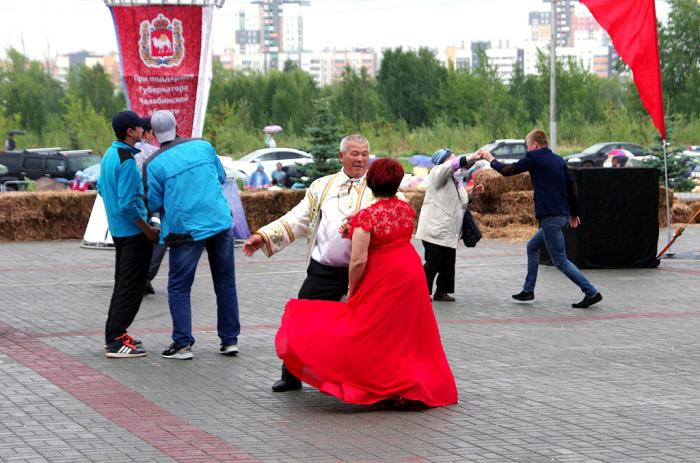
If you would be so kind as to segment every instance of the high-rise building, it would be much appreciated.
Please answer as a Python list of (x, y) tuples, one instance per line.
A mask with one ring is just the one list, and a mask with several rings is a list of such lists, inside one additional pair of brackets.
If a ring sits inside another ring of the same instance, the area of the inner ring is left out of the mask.
[(290, 19), (291, 25), (291, 29), (287, 29), (287, 33), (291, 35), (289, 39), (285, 41), (285, 32), (283, 10), (283, 6), (293, 4), (304, 6), (311, 4), (308, 0), (251, 0), (251, 4), (259, 4), (260, 34), (260, 43), (262, 53), (266, 55), (266, 69), (277, 69), (279, 66), (279, 54), (286, 51), (285, 44), (295, 48), (293, 51), (299, 51), (301, 46), (303, 46), (303, 20), (301, 20), (301, 14), (293, 15)]

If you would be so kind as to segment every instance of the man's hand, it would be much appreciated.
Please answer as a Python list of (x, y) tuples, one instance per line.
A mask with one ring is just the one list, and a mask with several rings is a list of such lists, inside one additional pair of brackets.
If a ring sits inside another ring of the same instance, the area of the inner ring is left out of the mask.
[(493, 155), (490, 152), (486, 151), (481, 151), (481, 150), (477, 152), (480, 158), (480, 159), (484, 159), (490, 162), (495, 159)]
[(153, 242), (157, 242), (159, 240), (160, 234), (160, 229), (156, 227), (148, 225), (143, 229), (144, 233), (149, 240)]
[(573, 216), (569, 218), (569, 223), (571, 228), (573, 229), (578, 227), (581, 223), (580, 218), (577, 216)]
[(245, 243), (243, 246), (243, 251), (246, 256), (251, 256), (258, 250), (263, 246), (264, 242), (263, 237), (257, 234), (253, 234)]
[(478, 151), (467, 156), (466, 157), (467, 161), (469, 162), (481, 159), (481, 158)]

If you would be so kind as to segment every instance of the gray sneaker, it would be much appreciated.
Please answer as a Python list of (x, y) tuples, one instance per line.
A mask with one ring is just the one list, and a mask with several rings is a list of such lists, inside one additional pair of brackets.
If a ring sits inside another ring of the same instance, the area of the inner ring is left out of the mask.
[(167, 358), (183, 360), (189, 360), (193, 358), (193, 355), (191, 349), (191, 345), (183, 346), (178, 345), (177, 343), (173, 342), (166, 350), (161, 353), (161, 357)]
[(237, 345), (233, 344), (228, 345), (224, 345), (222, 344), (219, 352), (221, 355), (230, 356), (236, 356), (239, 352)]

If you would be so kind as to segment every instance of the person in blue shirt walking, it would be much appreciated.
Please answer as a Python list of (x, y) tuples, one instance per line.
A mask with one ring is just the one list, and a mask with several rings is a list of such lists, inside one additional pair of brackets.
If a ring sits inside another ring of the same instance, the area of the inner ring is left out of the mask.
[(534, 191), (535, 213), (540, 227), (527, 244), (527, 274), (522, 292), (512, 296), (515, 300), (524, 301), (533, 300), (539, 261), (539, 251), (542, 246), (546, 246), (555, 266), (584, 292), (584, 299), (571, 305), (575, 308), (586, 308), (601, 301), (602, 296), (577, 267), (567, 258), (565, 250), (564, 231), (567, 227), (576, 228), (581, 224), (577, 209), (577, 201), (574, 181), (569, 174), (565, 161), (549, 149), (547, 135), (543, 130), (535, 129), (526, 136), (527, 152), (525, 157), (513, 164), (505, 165), (495, 159), (490, 152), (480, 151), (478, 156), (490, 162), (491, 167), (506, 177), (529, 171)]
[(198, 262), (204, 249), (207, 253), (217, 300), (217, 328), (221, 343), (219, 353), (228, 356), (237, 355), (239, 351), (237, 345), (240, 332), (239, 313), (235, 280), (232, 227), (233, 219), (222, 187), (227, 177), (212, 145), (204, 140), (177, 137), (177, 122), (171, 111), (155, 111), (151, 117), (151, 126), (161, 147), (145, 164), (144, 174), (146, 178), (148, 207), (152, 213), (160, 212), (162, 242), (170, 247), (168, 288), (168, 301), (173, 324), (172, 343), (161, 355), (166, 358), (186, 360), (193, 358), (192, 349), (195, 340), (192, 334), (192, 319), (190, 294)]
[(142, 121), (137, 114), (130, 111), (117, 113), (112, 120), (112, 126), (117, 139), (106, 151), (101, 161), (101, 174), (97, 184), (97, 188), (104, 201), (109, 228), (116, 249), (115, 280), (105, 331), (105, 356), (112, 358), (123, 358), (142, 357), (146, 355), (141, 342), (127, 334), (127, 330), (133, 321), (140, 307), (147, 278), (153, 243), (158, 239), (159, 230), (147, 223), (147, 211), (144, 201), (144, 191), (139, 170), (133, 155), (140, 151), (133, 146), (142, 136)]

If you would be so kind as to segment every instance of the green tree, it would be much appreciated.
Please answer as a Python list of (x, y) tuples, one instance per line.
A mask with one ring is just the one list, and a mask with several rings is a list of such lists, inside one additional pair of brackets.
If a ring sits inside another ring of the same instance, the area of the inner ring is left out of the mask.
[(426, 48), (420, 48), (418, 52), (410, 51), (404, 51), (400, 48), (384, 51), (380, 70), (377, 77), (380, 93), (389, 110), (395, 118), (405, 120), (411, 128), (430, 124), (437, 108), (436, 104), (448, 79), (447, 69), (439, 63), (432, 52)]
[(665, 94), (667, 113), (678, 113), (688, 116), (699, 116), (700, 110), (700, 6), (697, 2), (688, 0), (669, 0), (670, 9), (668, 21), (668, 26), (660, 28), (659, 36), (660, 40), (660, 54), (663, 89)]
[(337, 158), (338, 154), (338, 148), (342, 135), (341, 129), (331, 109), (330, 103), (327, 98), (322, 98), (317, 101), (314, 108), (314, 116), (312, 126), (305, 129), (305, 131), (310, 138), (312, 144), (307, 150), (313, 155), (314, 161), (305, 167), (306, 174), (309, 178), (309, 182), (321, 177), (340, 170), (340, 163)]
[(358, 72), (348, 66), (344, 71), (342, 80), (330, 86), (329, 90), (331, 101), (331, 105), (335, 113), (349, 121), (353, 129), (358, 131), (362, 123), (376, 121), (383, 112), (383, 104), (378, 92), (376, 82), (369, 75), (365, 67)]
[(67, 78), (67, 93), (70, 97), (78, 99), (84, 103), (89, 104), (96, 112), (111, 117), (126, 106), (123, 93), (115, 94), (114, 86), (110, 78), (100, 64), (93, 67), (88, 67), (81, 65), (70, 69)]
[(7, 60), (0, 64), (0, 105), (4, 110), (4, 114), (9, 117), (18, 115), (22, 128), (41, 134), (50, 115), (61, 113), (64, 92), (59, 82), (55, 80), (44, 70), (39, 62), (30, 60), (15, 49), (8, 49), (7, 54)]

